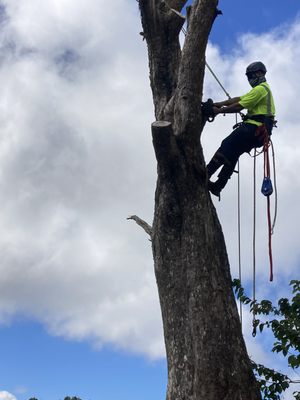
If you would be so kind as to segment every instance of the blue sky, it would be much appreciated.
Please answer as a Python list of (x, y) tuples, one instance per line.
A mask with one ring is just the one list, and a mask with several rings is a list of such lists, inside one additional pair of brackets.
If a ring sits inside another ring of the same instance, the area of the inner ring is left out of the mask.
[(242, 35), (249, 32), (259, 33), (263, 33), (275, 28), (283, 24), (290, 24), (295, 18), (299, 12), (299, 2), (296, 0), (291, 0), (275, 2), (271, 0), (265, 0), (261, 1), (257, 0), (251, 1), (219, 0), (219, 9), (223, 11), (223, 16), (219, 16), (213, 28), (211, 36), (211, 40), (221, 46), (224, 51), (230, 51), (235, 49), (237, 39)]
[[(42, 327), (36, 323), (28, 321), (14, 323), (10, 329), (1, 329), (1, 357), (7, 361), (1, 364), (0, 369), (1, 380), (5, 383), (5, 388), (10, 392), (15, 392), (18, 398), (28, 398), (35, 395), (41, 398), (54, 398), (61, 399), (67, 395), (77, 395), (83, 399), (104, 398), (120, 398), (127, 400), (134, 398), (150, 399), (163, 397), (166, 374), (164, 361), (152, 363), (141, 358), (122, 352), (118, 353), (107, 349), (97, 352), (93, 350), (89, 344), (67, 341), (47, 335)], [(16, 382), (23, 382), (26, 386), (16, 386)], [(148, 391), (144, 391), (146, 387), (150, 387)], [(13, 358), (11, 352), (13, 348), (14, 354)], [(28, 392), (26, 388), (31, 388)]]
[[(0, 221), (0, 400), (27, 400), (34, 395), (40, 400), (58, 400), (67, 395), (79, 396), (84, 400), (149, 400), (165, 398), (166, 372), (160, 315), (154, 277), (150, 245), (142, 230), (125, 219), (129, 214), (137, 214), (151, 223), (156, 172), (149, 128), (154, 116), (148, 78), (146, 46), (138, 34), (141, 29), (136, 1), (115, 0), (107, 13), (106, 2), (97, 0), (48, 0), (41, 9), (39, 0), (0, 0), (2, 16), (0, 28), (0, 79), (2, 90), (0, 98)], [(289, 280), (299, 277), (299, 252), (297, 223), (300, 213), (296, 206), (300, 185), (296, 172), (300, 168), (299, 117), (295, 102), (300, 89), (298, 79), (300, 56), (300, 7), (299, 0), (238, 2), (234, 0), (221, 0), (219, 7), (223, 12), (214, 25), (207, 53), (207, 59), (231, 94), (238, 95), (249, 90), (244, 74), (245, 66), (256, 59), (261, 59), (266, 63), (278, 110), (279, 127), (274, 136), (277, 156), (279, 192), (279, 215), (274, 237), (275, 282), (268, 283), (268, 271), (265, 202), (261, 197), (258, 201), (258, 296), (276, 299), (287, 294)], [(242, 161), (242, 210), (243, 276), (245, 285), (251, 289), (251, 234), (252, 208), (250, 191), (253, 162), (245, 156)], [(233, 277), (237, 277), (236, 220), (236, 183), (231, 179), (221, 203), (215, 203), (224, 229)], [(251, 316), (244, 310), (244, 331), (249, 353), (255, 359), (283, 370), (284, 362), (268, 353), (269, 337), (251, 338)], [(205, 129), (203, 144), (206, 158), (210, 157), (234, 123), (227, 117), (219, 117)], [(204, 96), (220, 100), (225, 96), (207, 73)], [(293, 179), (294, 195), (290, 196), (289, 179)]]

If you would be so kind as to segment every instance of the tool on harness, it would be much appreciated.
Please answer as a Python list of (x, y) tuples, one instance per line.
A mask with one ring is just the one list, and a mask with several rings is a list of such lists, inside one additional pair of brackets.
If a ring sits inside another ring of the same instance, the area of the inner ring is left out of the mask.
[(215, 118), (215, 114), (213, 110), (213, 101), (210, 97), (206, 102), (202, 102), (201, 105), (202, 110), (202, 114), (208, 122), (213, 122)]

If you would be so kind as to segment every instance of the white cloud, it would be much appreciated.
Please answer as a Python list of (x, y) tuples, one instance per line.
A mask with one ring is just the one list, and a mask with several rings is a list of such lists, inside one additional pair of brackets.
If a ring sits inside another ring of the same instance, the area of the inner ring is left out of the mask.
[[(52, 333), (78, 339), (91, 338), (96, 344), (111, 343), (118, 347), (143, 352), (146, 344), (149, 353), (156, 357), (162, 354), (161, 324), (149, 243), (146, 236), (131, 222), (125, 221), (128, 215), (137, 212), (151, 220), (155, 170), (150, 136), (145, 133), (145, 118), (149, 125), (152, 118), (152, 107), (147, 85), (147, 68), (145, 46), (138, 34), (139, 27), (135, 26), (137, 10), (124, 2), (115, 2), (116, 11), (107, 17), (102, 4), (91, 2), (89, 12), (86, 2), (64, 2), (64, 12), (60, 13), (56, 7), (41, 10), (41, 18), (33, 18), (38, 11), (35, 2), (10, 2), (6, 10), (11, 20), (2, 28), (2, 42), (8, 41), (8, 37), (16, 44), (13, 56), (8, 52), (0, 70), (0, 78), (6, 85), (0, 103), (2, 111), (1, 164), (1, 184), (2, 220), (0, 249), (2, 257), (1, 269), (2, 274), (0, 307), (2, 320), (6, 320), (16, 312), (20, 311), (44, 322)], [(63, 60), (64, 72), (56, 58), (68, 48), (76, 52), (79, 58)], [(91, 22), (82, 17), (85, 13), (93, 17)], [(126, 5), (128, 19), (121, 18)], [(125, 48), (124, 30), (130, 42)], [(31, 52), (23, 52), (23, 48), (32, 48)], [(145, 308), (151, 316), (144, 317)], [(113, 42), (118, 44), (117, 50), (112, 47)]]
[[(115, 0), (107, 13), (107, 3), (103, 1), (49, 1), (41, 8), (35, 0), (11, 1), (6, 3), (8, 19), (1, 24), (0, 41), (3, 52), (0, 73), (1, 90), (0, 103), (0, 255), (0, 322), (9, 321), (17, 312), (42, 321), (52, 334), (78, 340), (91, 340), (96, 347), (108, 344), (155, 358), (164, 356), (161, 321), (152, 263), (150, 244), (145, 234), (131, 222), (126, 221), (127, 215), (136, 213), (151, 223), (152, 216), (156, 169), (150, 134), (150, 124), (153, 119), (153, 110), (148, 79), (146, 45), (138, 35), (140, 28), (136, 1)], [(299, 118), (295, 101), (300, 85), (297, 79), (299, 60), (299, 23), (285, 32), (243, 38), (238, 53), (228, 56), (220, 55), (217, 48), (209, 47), (208, 59), (232, 95), (249, 90), (244, 75), (245, 66), (253, 60), (262, 58), (268, 66), (270, 82), (277, 100), (279, 130), (273, 134), (276, 147), (279, 194), (279, 216), (274, 240), (275, 282), (272, 286), (277, 292), (281, 281), (295, 277), (299, 255), (297, 237), (299, 210), (293, 208), (300, 189), (297, 177), (299, 139), (297, 129)], [(244, 278), (251, 277), (251, 201), (248, 189), (253, 162), (245, 156), (242, 161), (243, 209), (243, 245), (245, 265)], [(236, 277), (236, 237), (231, 226), (237, 212), (233, 178), (220, 202), (216, 204), (223, 224), (233, 271)], [(233, 123), (231, 117), (218, 117), (215, 122), (207, 127), (203, 135), (206, 158), (210, 157)], [(262, 294), (269, 293), (266, 228), (260, 223), (258, 227), (258, 276)], [(207, 76), (206, 95), (221, 99), (223, 94), (212, 80)], [(258, 199), (258, 222), (265, 218), (265, 198)], [(290, 191), (290, 178), (294, 187)], [(256, 348), (255, 354), (264, 350)]]
[(6, 391), (0, 391), (0, 400), (17, 400), (15, 396), (10, 393)]

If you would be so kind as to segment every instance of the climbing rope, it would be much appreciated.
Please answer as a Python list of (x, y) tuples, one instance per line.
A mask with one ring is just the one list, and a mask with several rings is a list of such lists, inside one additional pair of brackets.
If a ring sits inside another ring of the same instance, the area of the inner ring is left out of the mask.
[(228, 98), (229, 99), (231, 99), (231, 97), (222, 84), (212, 69), (206, 61), (205, 60), (205, 64), (208, 69), (217, 82), (220, 86)]
[[(241, 252), (241, 210), (240, 191), (240, 164), (238, 160), (238, 169), (237, 167), (238, 175), (238, 211), (237, 215), (238, 221), (238, 262), (239, 280), (242, 284), (242, 271)], [(243, 304), (241, 300), (239, 305), (240, 307), (240, 319), (241, 325), (243, 324), (242, 305)]]
[[(256, 159), (260, 154), (264, 153), (264, 180), (266, 178), (270, 179), (270, 163), (268, 150), (271, 146), (272, 151), (273, 171), (274, 186), (275, 198), (275, 205), (274, 216), (271, 224), (271, 212), (270, 199), (271, 191), (267, 196), (267, 211), (268, 233), (268, 244), (270, 268), (270, 281), (273, 281), (273, 267), (272, 244), (272, 235), (273, 235), (276, 222), (278, 205), (277, 185), (276, 178), (276, 174), (275, 157), (274, 146), (272, 141), (268, 134), (266, 135), (263, 146), (263, 150), (259, 152), (255, 147), (254, 151), (254, 155), (252, 157), (254, 158), (253, 177), (253, 268), (253, 278), (252, 276), (253, 286), (252, 290), (253, 294), (253, 304), (252, 308), (253, 320), (252, 322), (253, 328), (252, 336), (256, 336), (256, 332), (258, 324), (258, 320), (256, 320)], [(263, 187), (262, 190), (263, 193)]]
[(270, 138), (270, 142), (272, 151), (272, 155), (273, 173), (274, 189), (275, 197), (274, 210), (274, 214), (271, 231), (273, 235), (277, 218), (278, 202), (277, 182), (276, 174), (276, 170), (275, 155), (274, 146), (272, 141)]
[(268, 232), (268, 247), (269, 251), (270, 271), (270, 281), (273, 281), (273, 266), (272, 245), (272, 228), (271, 217), (270, 200), (270, 196), (273, 191), (273, 189), (270, 178), (270, 167), (269, 152), (269, 148), (271, 145), (271, 141), (268, 135), (266, 135), (263, 148), (264, 152), (264, 179), (263, 184), (262, 191), (267, 197), (267, 210)]
[(252, 308), (253, 314), (253, 318), (252, 322), (253, 328), (252, 336), (255, 337), (256, 335), (256, 329), (257, 325), (256, 320), (256, 268), (256, 166), (257, 150), (255, 147), (254, 152), (254, 156), (253, 179), (253, 226), (252, 249), (252, 274), (253, 272), (252, 281), (252, 293), (253, 299), (252, 297), (253, 304)]
[[(237, 164), (238, 182), (237, 188), (238, 206), (238, 210), (237, 214), (238, 224), (238, 267), (239, 274), (238, 272), (240, 284), (241, 283), (242, 285), (242, 270), (241, 249), (241, 199), (240, 192), (241, 194), (240, 186), (241, 188), (240, 181), (240, 163), (239, 159)], [(240, 299), (239, 310), (241, 326), (243, 326), (243, 307), (242, 309), (243, 304), (241, 300)], [(235, 117), (235, 121), (237, 125), (238, 122), (238, 117), (236, 112)]]

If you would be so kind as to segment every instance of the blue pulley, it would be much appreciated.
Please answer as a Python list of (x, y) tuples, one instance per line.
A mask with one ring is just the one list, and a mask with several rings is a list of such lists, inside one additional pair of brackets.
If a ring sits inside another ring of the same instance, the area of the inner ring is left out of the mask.
[(264, 177), (261, 189), (262, 194), (266, 196), (270, 196), (273, 192), (273, 188), (271, 179), (268, 177)]

